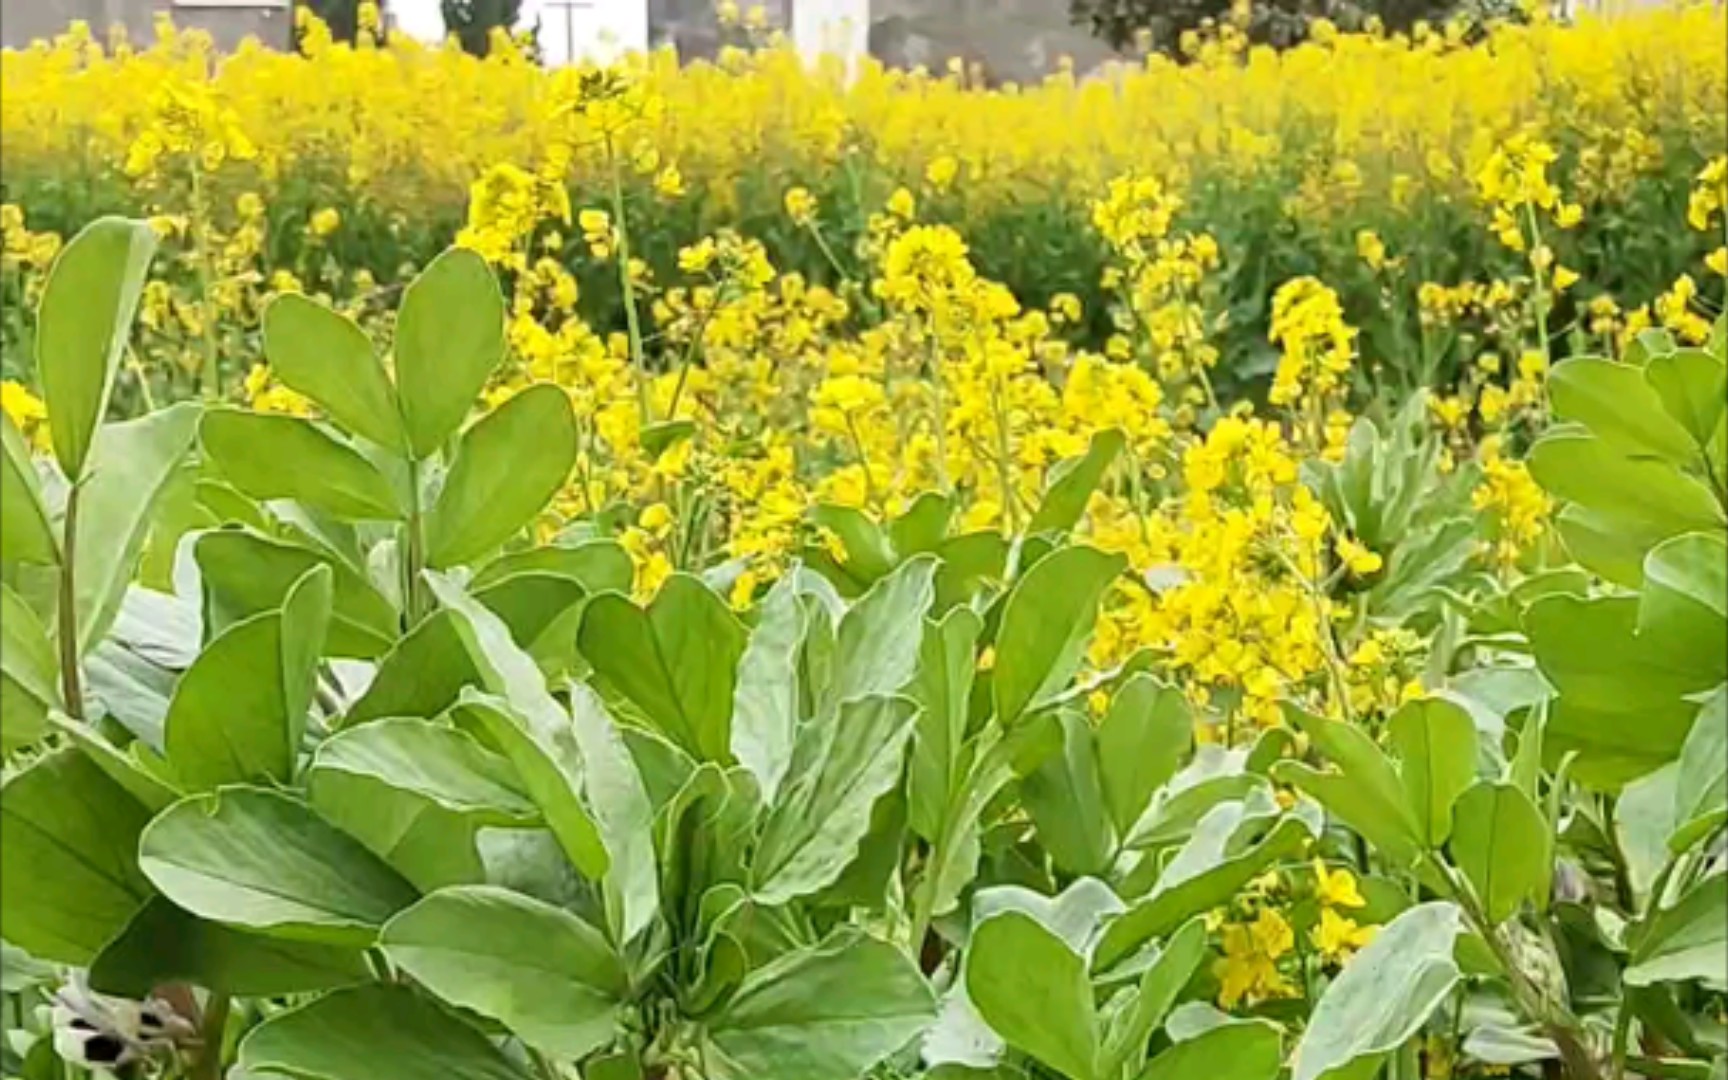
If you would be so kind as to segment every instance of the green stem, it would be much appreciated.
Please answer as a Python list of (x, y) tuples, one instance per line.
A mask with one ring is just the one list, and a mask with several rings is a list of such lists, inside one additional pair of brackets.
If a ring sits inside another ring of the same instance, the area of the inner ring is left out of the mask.
[[(1540, 348), (1544, 361), (1551, 359), (1549, 338), (1547, 323), (1550, 306), (1546, 281), (1544, 276), (1550, 272), (1553, 261), (1548, 268), (1539, 268), (1532, 263), (1533, 298), (1536, 308), (1536, 326)], [(1526, 213), (1532, 236), (1532, 252), (1544, 246), (1539, 225), (1533, 205), (1526, 203)], [(1551, 260), (1558, 257), (1551, 252)]]
[(1521, 1010), (1544, 1029), (1560, 1050), (1565, 1076), (1570, 1080), (1599, 1080), (1599, 1071), (1585, 1044), (1578, 1021), (1563, 1004), (1550, 1001), (1545, 993), (1532, 983), (1515, 961), (1499, 933), (1497, 925), (1491, 921), (1466, 880), (1449, 866), (1430, 852), (1423, 856), (1431, 869), (1447, 883), (1467, 918), (1489, 948), (1506, 977)]
[(78, 512), (81, 488), (75, 483), (68, 492), (64, 517), (62, 553), (58, 603), (58, 636), (63, 704), (68, 716), (82, 721), (84, 712), (79, 665), (80, 654), (78, 639), (77, 600), (75, 577)]
[(1617, 1012), (1612, 1044), (1612, 1065), (1611, 1080), (1624, 1080), (1632, 1014), (1630, 988), (1622, 986), (1622, 993)]
[(548, 1058), (541, 1051), (528, 1047), (528, 1054), (538, 1076), (545, 1080), (560, 1080), (561, 1074)]
[(951, 491), (946, 454), (946, 415), (945, 386), (942, 368), (940, 347), (935, 338), (935, 329), (933, 325), (928, 328), (932, 336), (929, 360), (932, 374), (931, 385), (934, 397), (935, 419), (936, 468), (939, 491), (946, 496)]
[(218, 401), (221, 396), (220, 375), (214, 330), (214, 303), (211, 295), (212, 271), (208, 246), (207, 208), (203, 198), (201, 170), (195, 160), (191, 167), (192, 222), (194, 249), (201, 305), (201, 340), (203, 359), (200, 375), (200, 388), (203, 398), (208, 401)]
[(213, 992), (206, 1006), (200, 1026), (202, 1045), (198, 1058), (190, 1075), (190, 1080), (221, 1080), (226, 1028), (232, 1001), (227, 994)]
[(1010, 452), (1007, 411), (1003, 406), (1000, 385), (993, 383), (991, 391), (993, 408), (996, 415), (996, 459), (999, 485), (1001, 489), (1003, 512), (1010, 535), (1018, 535), (1018, 517), (1015, 494), (1012, 487)]
[(611, 139), (608, 134), (605, 145), (611, 180), (611, 199), (614, 223), (617, 236), (617, 254), (621, 292), (624, 305), (631, 357), (636, 379), (640, 423), (645, 428), (654, 421), (649, 393), (643, 342), (630, 268), (631, 261), (627, 221), (620, 172)]
[(429, 612), (423, 575), (426, 564), (423, 517), (421, 509), (420, 474), (420, 462), (410, 454), (408, 466), (409, 482), (409, 511), (403, 555), (403, 600), (409, 629), (418, 624)]

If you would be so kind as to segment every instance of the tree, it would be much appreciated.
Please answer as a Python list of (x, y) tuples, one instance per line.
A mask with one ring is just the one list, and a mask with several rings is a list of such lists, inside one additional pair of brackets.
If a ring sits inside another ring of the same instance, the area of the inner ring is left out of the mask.
[(1361, 0), (1088, 0), (1070, 0), (1070, 14), (1075, 23), (1089, 25), (1094, 35), (1119, 49), (1144, 41), (1153, 50), (1178, 54), (1183, 33), (1235, 20), (1251, 42), (1285, 48), (1305, 40), (1312, 21), (1323, 17), (1345, 30), (1363, 29), (1374, 18), (1389, 31), (1407, 31), (1421, 20), (1440, 22), (1456, 11), (1465, 11), (1475, 20), (1490, 13), (1488, 8), (1513, 8), (1498, 0)]
[(352, 43), (358, 33), (358, 14), (359, 0), (299, 0), (299, 5), (308, 9), (328, 26), (333, 38), (338, 41)]
[(495, 28), (510, 30), (515, 26), (520, 14), (521, 0), (442, 0), (441, 6), (446, 32), (456, 34), (464, 50), (475, 56), (485, 56), (489, 49), (491, 31)]

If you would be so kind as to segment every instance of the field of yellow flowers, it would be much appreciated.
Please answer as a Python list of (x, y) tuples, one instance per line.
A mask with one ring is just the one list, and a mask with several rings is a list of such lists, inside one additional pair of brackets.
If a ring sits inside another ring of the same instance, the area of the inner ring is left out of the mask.
[(254, 1077), (1066, 1080), (1448, 1080), (1459, 1075), (1722, 1080), (1728, 961), (1728, 580), (1728, 15), (1691, 3), (1617, 19), (1336, 34), (1276, 54), (1219, 25), (1166, 58), (1024, 86), (985, 86), (979, 72), (809, 69), (773, 39), (685, 68), (667, 54), (547, 72), (504, 36), (486, 59), (377, 37), (369, 4), (356, 47), (305, 20), (296, 55), (245, 47), (226, 57), (164, 21), (152, 43), (98, 42), (86, 27), (0, 58), (1, 659), (5, 1074), (111, 1064), (204, 1080), (235, 1064)]

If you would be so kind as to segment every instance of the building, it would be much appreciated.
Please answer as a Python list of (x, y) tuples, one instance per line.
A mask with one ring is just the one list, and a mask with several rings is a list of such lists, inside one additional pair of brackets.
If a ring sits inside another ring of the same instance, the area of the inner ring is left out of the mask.
[(254, 36), (270, 47), (288, 48), (292, 39), (290, 0), (0, 0), (0, 46), (26, 47), (31, 41), (60, 34), (73, 20), (84, 20), (100, 35), (114, 25), (124, 26), (135, 40), (148, 40), (157, 13), (171, 13), (177, 26), (207, 30), (220, 47), (231, 48), (246, 36)]

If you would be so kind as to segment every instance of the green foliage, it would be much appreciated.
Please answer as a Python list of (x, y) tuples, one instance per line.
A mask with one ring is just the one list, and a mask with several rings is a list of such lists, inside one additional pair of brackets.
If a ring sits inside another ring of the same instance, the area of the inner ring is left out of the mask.
[(495, 28), (509, 32), (514, 28), (520, 14), (521, 0), (441, 0), (440, 6), (447, 33), (456, 35), (466, 51), (477, 56), (486, 56), (490, 47), (490, 35)]
[[(1504, 586), (1412, 571), (1398, 591), (1360, 593), (1373, 617), (1429, 633), (1438, 693), (1348, 720), (1288, 708), (1289, 725), (1236, 745), (1195, 744), (1196, 702), (1134, 662), (1082, 676), (1086, 647), (1125, 563), (1068, 535), (1120, 446), (1102, 437), (1058, 475), (1022, 537), (953, 533), (949, 501), (928, 495), (885, 524), (826, 507), (842, 554), (791, 566), (754, 609), (738, 615), (697, 575), (676, 573), (645, 607), (633, 599), (630, 557), (602, 534), (545, 543), (533, 523), (571, 470), (576, 440), (563, 392), (533, 386), (467, 423), (497, 358), (502, 314), (485, 268), (447, 256), (403, 300), (409, 360), (388, 373), (359, 332), (309, 301), (280, 302), (266, 322), (269, 349), (307, 395), (332, 401), (329, 424), (178, 405), (90, 430), (83, 452), (36, 461), (9, 435), (5, 533), (0, 650), (7, 774), (0, 792), (0, 902), (11, 1002), (101, 1004), (153, 995), (226, 1036), (158, 1046), (162, 1064), (194, 1078), (241, 1070), (330, 1080), (662, 1076), (783, 1080), (994, 1074), (1113, 1080), (1409, 1078), (1425, 1039), (1489, 1064), (1557, 1062), (1562, 1076), (1704, 1076), (1728, 1048), (1707, 1021), (1728, 989), (1721, 844), (1728, 808), (1720, 760), (1728, 729), (1728, 549), (1717, 466), (1721, 353), (1648, 347), (1635, 366), (1579, 361), (1555, 374), (1565, 425), (1543, 436), (1539, 472), (1570, 512), (1613, 528), (1564, 534), (1579, 562)], [(1393, 558), (1447, 548), (1437, 455), (1402, 419), (1357, 427), (1341, 460), (1311, 473), (1315, 493)], [(1219, 996), (1240, 946), (1231, 906), (1275, 890), (1301, 978), (1247, 1006)], [(172, 597), (135, 583), (169, 477), (185, 472), (199, 517), (179, 538)], [(100, 346), (87, 343), (53, 361), (97, 381), (49, 406), (74, 422), (109, 392)], [(27, 1020), (7, 1030), (23, 1068), (55, 1068), (74, 1028)], [(74, 282), (124, 279), (134, 252), (79, 249)], [(1324, 930), (1341, 912), (1379, 930), (1346, 960)], [(43, 299), (43, 321), (78, 309), (59, 291)], [(320, 464), (285, 475), (282, 445)], [(1580, 442), (1605, 483), (1574, 474)]]

